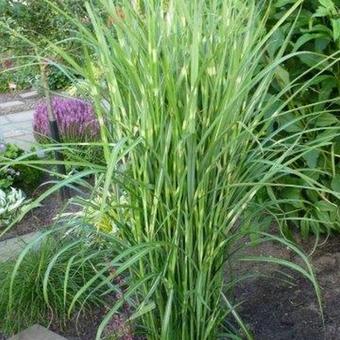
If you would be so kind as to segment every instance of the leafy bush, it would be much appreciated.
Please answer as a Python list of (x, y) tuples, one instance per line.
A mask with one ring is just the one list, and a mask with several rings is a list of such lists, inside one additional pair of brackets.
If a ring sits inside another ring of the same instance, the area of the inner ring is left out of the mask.
[[(35, 77), (38, 71), (36, 67), (32, 66), (21, 65), (21, 67), (19, 62), (16, 66), (12, 65), (10, 69), (0, 69), (0, 93), (5, 92), (9, 92), (10, 88), (10, 84), (12, 83), (16, 85), (16, 90), (21, 90), (29, 88), (34, 84)], [(1, 55), (0, 58), (1, 61)]]
[[(308, 0), (303, 2), (300, 13), (296, 13), (288, 18), (287, 23), (279, 28), (271, 38), (267, 56), (268, 62), (272, 63), (274, 54), (278, 52), (287, 35), (291, 34), (286, 53), (299, 53), (287, 60), (277, 69), (276, 78), (272, 84), (270, 92), (275, 95), (287, 89), (291, 81), (298, 78), (294, 86), (305, 86), (288, 104), (287, 109), (292, 111), (285, 116), (279, 117), (269, 132), (279, 128), (278, 139), (296, 135), (307, 130), (301, 143), (308, 143), (319, 138), (323, 140), (323, 144), (305, 153), (302, 158), (294, 162), (293, 166), (297, 169), (305, 168), (306, 174), (326, 187), (339, 193), (340, 161), (340, 135), (333, 132), (340, 129), (340, 109), (340, 88), (339, 84), (340, 74), (339, 52), (340, 44), (340, 8), (331, 0)], [(282, 188), (268, 188), (267, 192), (262, 191), (259, 202), (269, 201), (274, 198), (278, 201), (274, 209), (287, 217), (282, 222), (286, 234), (290, 236), (290, 230), (287, 226), (296, 225), (306, 237), (310, 231), (314, 233), (340, 231), (340, 200), (328, 193), (319, 194), (309, 189), (309, 185), (304, 179), (290, 175), (280, 180), (288, 185), (298, 187)], [(296, 2), (291, 0), (277, 0), (272, 2), (270, 16), (268, 22), (268, 30), (285, 14), (291, 4)], [(272, 110), (281, 105), (285, 105), (286, 98), (281, 98)], [(288, 92), (293, 93), (292, 87)], [(294, 23), (293, 30), (289, 31)]]
[[(14, 60), (13, 66), (15, 69), (9, 72), (2, 73), (0, 68), (0, 92), (4, 92), (8, 91), (8, 82), (12, 82), (16, 84), (18, 90), (27, 88), (33, 85), (40, 88), (40, 81), (39, 68), (35, 65), (31, 65), (26, 68), (21, 68), (21, 64), (27, 64), (36, 63), (35, 57), (37, 51), (50, 58), (53, 57), (46, 48), (49, 40), (54, 42), (63, 41), (61, 45), (66, 48), (72, 50), (72, 54), (77, 54), (81, 57), (78, 45), (75, 38), (75, 28), (70, 21), (59, 15), (55, 9), (45, 1), (39, 0), (30, 0), (30, 2), (6, 0), (0, 0), (0, 65), (4, 55), (9, 56)], [(65, 88), (71, 84), (68, 77), (62, 72), (53, 66), (49, 66), (49, 85), (52, 90), (57, 90)], [(62, 2), (58, 1), (54, 4), (67, 11), (73, 16), (77, 15), (84, 20), (87, 16), (83, 0), (66, 0)]]
[(9, 225), (19, 212), (22, 208), (25, 202), (26, 198), (24, 193), (19, 189), (11, 188), (11, 190), (6, 192), (0, 189), (0, 228)]
[[(0, 21), (4, 24), (0, 26), (0, 39), (2, 43), (0, 48), (0, 52), (9, 51), (15, 55), (25, 55), (34, 50), (34, 44), (38, 47), (46, 47), (48, 40), (53, 41), (59, 41), (73, 36), (72, 28), (72, 24), (62, 16), (58, 15), (55, 9), (46, 2), (39, 0), (31, 0), (27, 2), (7, 0), (0, 0)], [(73, 16), (77, 15), (86, 19), (86, 12), (83, 0), (67, 0), (56, 4)], [(64, 46), (72, 47), (72, 41), (68, 41)], [(12, 32), (5, 28), (7, 25), (12, 31)], [(25, 40), (20, 37), (25, 35)]]
[[(41, 181), (43, 173), (42, 170), (31, 165), (24, 164), (23, 162), (14, 163), (6, 167), (0, 168), (0, 189), (8, 189), (11, 185), (21, 189), (27, 193), (33, 192), (37, 188)], [(8, 162), (13, 161), (20, 157), (25, 155), (25, 151), (14, 144), (8, 144), (0, 144), (0, 166), (4, 166)], [(38, 160), (38, 157), (34, 151), (27, 156), (28, 157), (24, 157), (24, 161), (27, 162)]]

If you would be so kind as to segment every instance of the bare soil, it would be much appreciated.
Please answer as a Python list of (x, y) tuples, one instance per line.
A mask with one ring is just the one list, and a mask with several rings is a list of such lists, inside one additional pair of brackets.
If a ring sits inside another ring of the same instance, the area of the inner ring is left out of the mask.
[[(287, 274), (292, 275), (291, 283), (284, 282), (278, 278), (282, 277), (275, 271), (278, 267), (265, 265), (256, 265), (255, 271), (265, 273), (268, 277), (259, 277), (246, 281), (237, 287), (235, 297), (237, 302), (243, 302), (239, 310), (240, 315), (250, 328), (256, 340), (340, 340), (340, 236), (336, 235), (330, 238), (324, 245), (319, 247), (311, 257), (311, 261), (315, 270), (318, 282), (321, 288), (324, 324), (314, 290), (310, 282), (295, 272), (284, 270)], [(257, 255), (262, 252), (268, 254), (268, 250), (274, 255), (294, 262), (298, 264), (302, 264), (301, 260), (286, 249), (280, 248), (270, 243), (265, 250), (252, 250)], [(311, 251), (314, 241), (312, 237), (309, 241), (301, 244), (305, 251)]]
[(33, 232), (38, 231), (51, 226), (54, 222), (54, 218), (58, 213), (61, 209), (63, 205), (59, 198), (57, 194), (51, 196), (43, 201), (41, 207), (35, 209), (27, 213), (27, 215), (1, 238), (0, 237), (0, 241), (11, 238), (27, 234)]

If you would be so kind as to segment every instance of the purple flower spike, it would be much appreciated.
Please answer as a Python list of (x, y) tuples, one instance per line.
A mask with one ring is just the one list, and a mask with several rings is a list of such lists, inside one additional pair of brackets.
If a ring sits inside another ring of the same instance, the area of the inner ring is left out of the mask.
[[(91, 103), (80, 99), (70, 98), (54, 97), (52, 100), (52, 107), (57, 120), (60, 135), (63, 142), (75, 143), (80, 142), (91, 142), (99, 140), (99, 124), (94, 113)], [(42, 101), (36, 107), (34, 115), (33, 128), (36, 140), (40, 142), (44, 142), (46, 137), (50, 137), (50, 131), (48, 117), (48, 111), (46, 102)]]

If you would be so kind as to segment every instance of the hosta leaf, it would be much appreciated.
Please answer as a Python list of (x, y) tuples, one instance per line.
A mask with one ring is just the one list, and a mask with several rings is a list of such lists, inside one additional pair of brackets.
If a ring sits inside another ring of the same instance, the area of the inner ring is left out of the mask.
[(309, 168), (315, 168), (317, 165), (318, 160), (320, 155), (320, 151), (315, 149), (313, 149), (303, 156), (303, 157), (306, 161), (306, 162)]
[(336, 191), (336, 192), (340, 193), (340, 174), (338, 174), (332, 179), (331, 183), (331, 186), (332, 190)]

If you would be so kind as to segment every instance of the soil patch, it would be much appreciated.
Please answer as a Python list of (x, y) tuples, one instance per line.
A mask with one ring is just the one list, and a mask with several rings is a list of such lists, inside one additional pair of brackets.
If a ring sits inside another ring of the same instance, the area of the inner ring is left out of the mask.
[[(260, 277), (245, 282), (236, 288), (236, 301), (243, 302), (239, 309), (240, 315), (250, 328), (255, 339), (264, 340), (340, 340), (340, 240), (339, 236), (333, 236), (310, 257), (314, 267), (321, 290), (324, 318), (324, 325), (314, 290), (310, 282), (295, 273), (285, 270), (285, 273), (292, 275), (291, 284), (278, 279), (283, 276), (276, 273), (274, 267), (272, 272), (267, 271), (268, 265), (261, 266), (266, 269), (265, 274), (273, 277)], [(292, 254), (283, 249), (280, 256), (301, 265), (301, 260), (296, 257), (292, 258)], [(313, 241), (312, 239), (308, 242), (302, 245), (306, 251), (311, 250)], [(261, 272), (260, 266), (256, 265), (256, 271)], [(278, 250), (273, 247), (274, 253)], [(254, 250), (255, 254), (260, 250)]]

